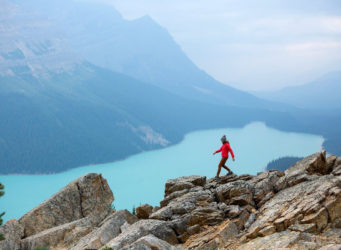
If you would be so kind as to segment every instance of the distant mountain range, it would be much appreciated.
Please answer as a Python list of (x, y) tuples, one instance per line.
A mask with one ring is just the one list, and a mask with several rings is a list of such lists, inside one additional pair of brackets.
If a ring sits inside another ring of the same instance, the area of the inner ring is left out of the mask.
[[(142, 151), (163, 147), (181, 140), (185, 133), (198, 129), (233, 126), (242, 126), (252, 121), (259, 120), (277, 128), (289, 130), (304, 131), (312, 123), (287, 105), (261, 99), (250, 94), (230, 87), (218, 82), (194, 65), (182, 51), (167, 32), (148, 17), (132, 21), (125, 20), (115, 10), (104, 5), (94, 5), (86, 1), (43, 1), (39, 0), (11, 1), (0, 0), (1, 7), (0, 14), (0, 174), (21, 173), (54, 173), (82, 165), (114, 161)], [(308, 131), (319, 133), (318, 126)]]
[(315, 110), (341, 110), (341, 71), (335, 71), (327, 74), (319, 78), (312, 82), (301, 85), (289, 87), (284, 88), (278, 91), (270, 92), (254, 92), (259, 97), (273, 101), (284, 103), (296, 106), (300, 108)]
[(74, 50), (85, 59), (95, 65), (128, 75), (139, 80), (152, 84), (183, 97), (211, 103), (233, 105), (237, 106), (284, 110), (283, 106), (256, 97), (246, 92), (241, 91), (221, 83), (217, 81), (195, 65), (186, 55), (166, 30), (147, 16), (134, 20), (125, 20), (112, 6), (86, 1), (74, 1), (70, 0), (50, 1), (48, 5), (45, 0), (16, 1), (29, 9), (41, 12), (64, 33)]

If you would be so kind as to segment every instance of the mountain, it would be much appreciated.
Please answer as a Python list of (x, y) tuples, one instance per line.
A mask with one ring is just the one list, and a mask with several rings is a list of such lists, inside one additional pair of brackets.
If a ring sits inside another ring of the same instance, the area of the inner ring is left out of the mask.
[(280, 102), (296, 106), (300, 108), (320, 110), (336, 110), (341, 111), (341, 71), (335, 71), (324, 75), (314, 81), (302, 85), (287, 87), (278, 91), (272, 92), (259, 92), (253, 93), (258, 96), (269, 100), (274, 101)]
[[(0, 249), (39, 249), (43, 248), (79, 250), (84, 249), (156, 249), (160, 250), (223, 249), (247, 250), (252, 249), (307, 249), (340, 249), (341, 191), (340, 183), (341, 167), (341, 158), (334, 156), (326, 157), (325, 150), (309, 156), (291, 166), (284, 172), (274, 170), (260, 173), (256, 176), (248, 175), (230, 175), (209, 179), (205, 176), (191, 175), (168, 180), (165, 184), (164, 199), (160, 201), (160, 207), (147, 204), (140, 205), (131, 213), (127, 210), (115, 210), (112, 206), (116, 190), (111, 190), (106, 179), (99, 173), (89, 173), (76, 179), (48, 199), (25, 214), (21, 218), (9, 220), (6, 224), (0, 227), (0, 232), (5, 238), (0, 244)], [(140, 183), (136, 183), (135, 188), (143, 188)], [(138, 199), (132, 191), (131, 199)]]
[(285, 105), (280, 105), (276, 103), (265, 101), (250, 94), (236, 89), (217, 81), (195, 65), (186, 55), (166, 30), (155, 22), (148, 15), (135, 20), (125, 20), (113, 7), (96, 2), (67, 0), (51, 1), (47, 4), (42, 0), (28, 0), (26, 1), (15, 1), (20, 5), (44, 14), (50, 21), (57, 25), (59, 29), (63, 31), (75, 51), (85, 59), (95, 65), (128, 75), (144, 82), (153, 84), (159, 87), (183, 97), (216, 104), (224, 104), (236, 106), (286, 110)]
[[(272, 112), (254, 107), (249, 108), (201, 101), (195, 98), (186, 98), (155, 84), (147, 83), (117, 72), (97, 66), (87, 61), (73, 43), (69, 33), (58, 26), (55, 19), (49, 19), (38, 8), (32, 12), (19, 5), (2, 0), (0, 38), (0, 174), (25, 173), (55, 173), (77, 166), (114, 161), (142, 151), (163, 147), (180, 141), (185, 133), (198, 129), (232, 126), (241, 126), (255, 120), (261, 120), (275, 126), (292, 128), (297, 126), (288, 114)], [(107, 21), (116, 20), (124, 23), (119, 15), (114, 13)], [(84, 20), (87, 25), (98, 23)], [(98, 13), (103, 16), (100, 11), (113, 11), (101, 8)], [(109, 30), (108, 37), (116, 32)], [(104, 54), (100, 47), (96, 52)], [(69, 11), (64, 12), (69, 16)]]

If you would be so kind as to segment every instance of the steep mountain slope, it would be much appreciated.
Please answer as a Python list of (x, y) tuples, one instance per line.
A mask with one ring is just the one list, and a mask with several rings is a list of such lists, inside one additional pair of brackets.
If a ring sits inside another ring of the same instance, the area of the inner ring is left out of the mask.
[(265, 98), (269, 100), (276, 101), (289, 104), (294, 105), (301, 108), (321, 110), (341, 110), (341, 71), (335, 71), (327, 74), (312, 82), (297, 86), (288, 87), (275, 92), (268, 92), (254, 93), (262, 98)]
[(183, 97), (218, 104), (225, 104), (246, 107), (260, 107), (270, 109), (284, 109), (283, 105), (277, 104), (262, 100), (252, 95), (228, 86), (217, 81), (196, 66), (184, 53), (165, 29), (161, 27), (148, 16), (130, 21), (123, 19), (117, 11), (109, 6), (87, 1), (69, 1), (65, 0), (57, 1), (49, 1), (49, 5), (44, 0), (29, 0), (24, 2), (16, 1), (20, 4), (43, 13), (66, 34), (74, 49), (87, 60), (96, 65), (129, 75), (144, 82), (151, 83)]
[(141, 151), (162, 147), (179, 141), (185, 133), (198, 129), (228, 126), (241, 126), (253, 120), (262, 120), (273, 126), (296, 128), (296, 122), (291, 123), (282, 121), (293, 121), (287, 114), (275, 113), (255, 108), (240, 108), (233, 106), (210, 104), (180, 97), (154, 85), (145, 83), (118, 73), (98, 67), (86, 61), (74, 51), (67, 38), (54, 23), (37, 14), (23, 9), (19, 6), (2, 0), (1, 20), (0, 65), (0, 173), (42, 173), (57, 172), (81, 165), (113, 161)]
[[(0, 77), (0, 173), (40, 173), (57, 172), (81, 165), (113, 161), (141, 151), (165, 146), (179, 141), (185, 133), (197, 129), (228, 126), (241, 126), (253, 120), (261, 120), (266, 121), (271, 125), (280, 126), (287, 120), (293, 120), (284, 114), (278, 114), (255, 109), (249, 109), (214, 105), (187, 100), (151, 85), (145, 84), (125, 76), (84, 63), (76, 67), (73, 72), (50, 75), (48, 79), (38, 79), (34, 82), (28, 82), (18, 77)], [(293, 122), (292, 128), (298, 126)], [(13, 88), (3, 88), (7, 85)]]

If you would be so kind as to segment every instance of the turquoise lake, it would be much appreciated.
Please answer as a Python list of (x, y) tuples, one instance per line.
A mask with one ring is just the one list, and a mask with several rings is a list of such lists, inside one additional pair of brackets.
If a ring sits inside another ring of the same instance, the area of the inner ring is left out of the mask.
[[(222, 135), (226, 133), (236, 157), (236, 161), (228, 160), (227, 165), (237, 174), (256, 174), (264, 169), (268, 162), (274, 159), (285, 156), (295, 156), (300, 157), (309, 155), (321, 149), (324, 139), (320, 136), (308, 134), (292, 133), (285, 132), (270, 128), (259, 122), (254, 122), (242, 128), (229, 128), (198, 131), (187, 134), (181, 143), (163, 149), (141, 153), (130, 157), (124, 160), (110, 163), (80, 167), (59, 174), (47, 175), (22, 175), (0, 176), (0, 182), (5, 185), (5, 195), (0, 200), (0, 211), (5, 211), (4, 221), (13, 218), (19, 218), (73, 180), (89, 172), (102, 173), (103, 177), (107, 179), (115, 197), (114, 205), (116, 209), (126, 209), (130, 210), (135, 206), (145, 203), (156, 205), (163, 199), (164, 185), (167, 179), (196, 174), (211, 177), (215, 176), (217, 165), (220, 159), (220, 154), (213, 156), (212, 153), (221, 146), (220, 139)], [(221, 174), (227, 173), (223, 169)]]

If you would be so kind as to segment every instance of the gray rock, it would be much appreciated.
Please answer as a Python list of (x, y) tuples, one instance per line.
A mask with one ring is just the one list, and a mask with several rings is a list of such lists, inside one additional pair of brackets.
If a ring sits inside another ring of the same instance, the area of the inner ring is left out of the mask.
[[(120, 210), (111, 215), (104, 221), (99, 225), (100, 226), (79, 240), (76, 245), (71, 248), (71, 250), (92, 249), (99, 249), (111, 240), (118, 236), (122, 232), (121, 228), (125, 223), (130, 225), (134, 223), (138, 220), (136, 216), (132, 215), (131, 213), (126, 210)], [(125, 227), (125, 231), (129, 230), (129, 227)]]
[(206, 204), (215, 201), (215, 197), (214, 196), (210, 191), (206, 190), (202, 190), (200, 191), (194, 192), (190, 192), (172, 200), (167, 206), (162, 208), (156, 212), (151, 214), (150, 217), (152, 219), (164, 220), (168, 220), (170, 219), (175, 215), (181, 215), (189, 213), (193, 210), (198, 206), (202, 204)]
[(260, 237), (250, 241), (248, 243), (244, 244), (237, 248), (237, 250), (246, 250), (255, 249), (259, 250), (278, 249), (288, 249), (294, 244), (298, 242), (301, 238), (301, 234), (300, 232), (288, 231), (283, 231), (285, 232), (271, 234), (265, 237)]
[(341, 174), (341, 164), (335, 167), (334, 168), (332, 172), (332, 174), (336, 176), (340, 176)]
[(305, 158), (300, 161), (296, 162), (295, 164), (285, 171), (285, 176), (281, 177), (278, 181), (275, 186), (276, 191), (279, 191), (285, 188), (293, 186), (303, 182), (311, 180), (316, 179), (316, 175), (322, 175), (329, 174), (331, 171), (330, 166), (328, 166), (326, 158), (326, 151), (323, 151), (316, 153)]
[(252, 191), (252, 185), (247, 182), (242, 180), (238, 180), (238, 181), (231, 182), (220, 186), (216, 189), (217, 196), (220, 202), (224, 202), (228, 204), (245, 205), (250, 204), (252, 201), (253, 196)]
[(6, 250), (7, 249), (20, 249), (20, 245), (21, 239), (24, 235), (24, 228), (17, 220), (13, 219), (9, 221), (8, 221), (3, 225), (0, 228), (0, 234), (2, 234), (5, 238), (5, 240), (1, 241), (0, 242), (0, 249)]
[(318, 249), (321, 250), (341, 250), (341, 244), (329, 244), (320, 248)]
[(112, 192), (109, 187), (106, 180), (99, 174), (87, 174), (72, 182), (50, 198), (20, 218), (19, 221), (25, 228), (24, 235), (27, 237), (38, 233), (50, 228), (65, 224), (82, 218), (91, 215), (98, 219), (98, 222), (105, 218), (111, 210), (111, 204), (114, 200)]
[(227, 209), (227, 214), (229, 218), (234, 218), (238, 216), (242, 213), (242, 209), (237, 205), (229, 205)]
[(206, 206), (200, 207), (198, 207), (191, 212), (190, 214), (189, 225), (215, 225), (223, 221), (224, 219), (224, 213), (220, 210), (218, 208), (216, 204), (211, 204)]
[(183, 248), (179, 247), (173, 246), (167, 242), (160, 239), (151, 234), (148, 235), (143, 237), (139, 239), (133, 243), (126, 247), (122, 248), (122, 250), (142, 250), (146, 249), (151, 250), (180, 250)]
[(253, 238), (257, 236), (259, 231), (266, 226), (273, 225), (276, 227), (276, 231), (282, 231), (284, 230), (293, 224), (316, 224), (316, 230), (319, 231), (326, 227), (328, 220), (328, 214), (330, 214), (331, 221), (334, 221), (335, 219), (340, 217), (340, 204), (341, 196), (340, 181), (338, 178), (331, 175), (325, 175), (315, 180), (298, 184), (289, 188), (284, 189), (278, 193), (271, 199), (259, 210), (259, 214), (257, 219), (250, 227), (248, 237)]
[(94, 227), (93, 223), (89, 217), (87, 217), (72, 222), (61, 225), (48, 229), (26, 238), (21, 241), (21, 248), (19, 249), (25, 250), (29, 250), (33, 249), (46, 247), (55, 248), (66, 248), (72, 244), (73, 242), (77, 242), (80, 238), (86, 235), (91, 232)]
[(206, 177), (194, 175), (191, 176), (181, 177), (174, 179), (168, 180), (165, 185), (165, 197), (172, 193), (172, 192), (179, 191), (186, 189), (189, 189), (196, 186), (204, 186), (206, 183)]
[(252, 192), (253, 190), (253, 198), (258, 206), (259, 207), (262, 205), (273, 196), (275, 189), (276, 184), (280, 178), (280, 177), (284, 176), (284, 173), (280, 171), (274, 170), (270, 171), (261, 173), (247, 182), (253, 186)]
[(141, 220), (135, 223), (126, 231), (122, 233), (118, 236), (105, 245), (114, 249), (120, 249), (129, 245), (146, 235), (152, 234), (158, 238), (167, 242), (171, 244), (177, 244), (178, 242), (175, 232), (170, 227), (167, 222), (155, 220), (147, 219), (149, 220)]

